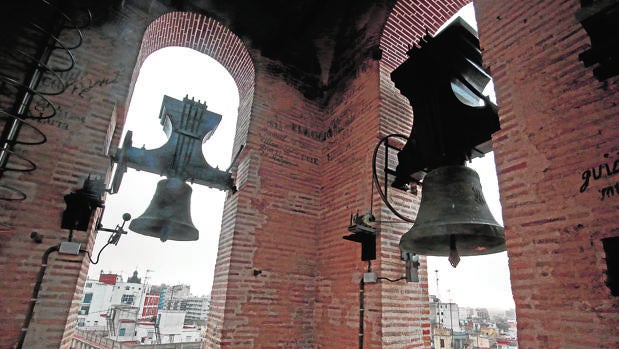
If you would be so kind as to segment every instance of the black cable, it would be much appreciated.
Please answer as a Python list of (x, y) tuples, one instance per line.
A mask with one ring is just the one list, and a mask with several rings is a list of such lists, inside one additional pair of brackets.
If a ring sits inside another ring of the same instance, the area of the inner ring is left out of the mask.
[(404, 224), (404, 223), (408, 224), (411, 222), (403, 221), (374, 221), (374, 223), (379, 224)]
[(108, 242), (107, 244), (102, 247), (100, 251), (98, 252), (96, 261), (93, 261), (91, 257), (90, 251), (84, 249), (80, 249), (80, 252), (86, 253), (87, 256), (91, 264), (98, 264), (100, 257), (100, 256), (102, 252), (110, 243)]
[(401, 277), (397, 279), (392, 279), (384, 277), (377, 277), (377, 279), (382, 280), (386, 280), (390, 282), (396, 282), (401, 280), (405, 280), (407, 278), (405, 277)]
[(33, 290), (32, 298), (30, 302), (28, 312), (23, 324), (19, 340), (16, 349), (22, 349), (27, 332), (31, 321), (33, 316), (34, 310), (38, 297), (38, 296), (48, 263), (49, 256), (51, 253), (59, 251), (60, 245), (56, 245), (51, 247), (50, 247), (44, 252), (41, 265), (36, 281), (35, 286)]
[(359, 324), (359, 349), (363, 349), (364, 335), (364, 280), (362, 277), (360, 281), (359, 299), (360, 303)]
[(390, 210), (394, 214), (399, 218), (409, 223), (415, 223), (415, 221), (400, 214), (388, 201), (384, 192), (380, 188), (376, 168), (376, 160), (378, 152), (380, 145), (384, 142), (386, 147), (388, 144), (388, 139), (391, 137), (398, 137), (403, 138), (408, 140), (408, 137), (400, 134), (391, 134), (382, 138), (377, 144), (373, 152), (372, 165), (373, 184), (372, 189), (374, 185), (377, 187), (377, 191), (379, 195), (385, 204)]
[(91, 264), (98, 264), (102, 251), (109, 245), (112, 244), (116, 245), (117, 244), (120, 237), (120, 233), (115, 233), (111, 235), (107, 242), (100, 250), (97, 255), (97, 257), (96, 261), (93, 261), (91, 257), (90, 251), (82, 249), (80, 249), (80, 252), (82, 252), (86, 253), (89, 259)]
[[(86, 253), (88, 257), (91, 264), (98, 264), (102, 252), (109, 244), (117, 245), (119, 241), (121, 236), (127, 233), (123, 229), (126, 222), (131, 219), (131, 215), (126, 212), (123, 216), (123, 221), (122, 225), (117, 225), (115, 229), (108, 229), (100, 227), (100, 222), (96, 222), (97, 230), (101, 230), (111, 232), (113, 233), (108, 239), (107, 243), (101, 248), (97, 255), (96, 261), (93, 261), (91, 257), (90, 251), (82, 249), (79, 251)], [(104, 215), (102, 213), (99, 219)]]

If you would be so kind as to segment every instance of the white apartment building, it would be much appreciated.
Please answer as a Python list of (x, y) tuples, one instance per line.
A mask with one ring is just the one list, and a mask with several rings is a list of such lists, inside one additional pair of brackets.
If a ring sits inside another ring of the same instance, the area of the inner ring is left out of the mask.
[(144, 300), (148, 291), (147, 286), (140, 284), (117, 281), (121, 278), (108, 278), (100, 277), (100, 281), (92, 279), (87, 279), (84, 289), (84, 294), (78, 314), (77, 326), (83, 329), (92, 330), (107, 330), (109, 326), (107, 318), (111, 316), (113, 307), (118, 306), (123, 306), (126, 308), (135, 308), (140, 311), (135, 313), (136, 320), (138, 320), (137, 316), (143, 312)]
[(455, 332), (461, 332), (462, 330), (460, 326), (459, 317), (459, 309), (457, 303), (440, 303), (440, 302), (436, 304), (436, 318), (437, 324), (440, 324), (442, 328), (446, 328), (451, 329)]
[(188, 323), (199, 321), (206, 321), (210, 307), (210, 299), (209, 295), (204, 297), (193, 297), (166, 299), (164, 303), (163, 309), (168, 310), (185, 311), (186, 315), (185, 319), (187, 324)]

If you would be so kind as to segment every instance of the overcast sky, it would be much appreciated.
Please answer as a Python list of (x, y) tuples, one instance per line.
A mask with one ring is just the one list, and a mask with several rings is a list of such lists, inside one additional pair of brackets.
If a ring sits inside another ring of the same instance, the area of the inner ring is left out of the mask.
[[(229, 167), (236, 123), (238, 104), (238, 91), (232, 78), (224, 68), (211, 58), (194, 50), (176, 47), (159, 50), (147, 58), (139, 75), (129, 109), (124, 131), (133, 130), (133, 147), (157, 148), (165, 143), (166, 139), (158, 118), (164, 93), (181, 101), (186, 94), (207, 103), (209, 110), (222, 115), (222, 121), (212, 137), (203, 147), (205, 157), (210, 165), (225, 169)], [(193, 293), (197, 295), (210, 294), (212, 284), (225, 192), (198, 185), (192, 185), (192, 220), (200, 234), (199, 240), (192, 242), (167, 241), (163, 243), (158, 239), (130, 232), (122, 237), (117, 246), (109, 246), (103, 251), (99, 264), (90, 266), (89, 275), (96, 279), (101, 271), (121, 274), (126, 279), (135, 269), (150, 284), (189, 284)], [(451, 267), (446, 257), (428, 257), (428, 272), (430, 293), (439, 295), (442, 301), (453, 301), (462, 306), (470, 306), (496, 308), (513, 308), (506, 252), (491, 255), (474, 257), (463, 257), (457, 268)], [(142, 214), (152, 199), (158, 181), (164, 178), (148, 173), (128, 169), (118, 194), (108, 195), (103, 223), (105, 228), (112, 228), (121, 221), (121, 214), (128, 211), (135, 219)], [(483, 158), (475, 160), (473, 166), (480, 174), (485, 197), (496, 219), (502, 223), (498, 189), (493, 158), (490, 154)], [(100, 232), (94, 248), (95, 256), (108, 239), (110, 233)], [(438, 270), (438, 292), (435, 271)], [(471, 18), (470, 10), (466, 17)]]

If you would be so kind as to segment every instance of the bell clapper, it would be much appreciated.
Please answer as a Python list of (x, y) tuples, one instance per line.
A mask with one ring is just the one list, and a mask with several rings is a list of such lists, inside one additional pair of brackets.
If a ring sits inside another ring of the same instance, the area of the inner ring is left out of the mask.
[(457, 250), (456, 245), (456, 237), (453, 233), (450, 236), (450, 251), (448, 259), (451, 265), (455, 268), (456, 268), (460, 261), (460, 257)]

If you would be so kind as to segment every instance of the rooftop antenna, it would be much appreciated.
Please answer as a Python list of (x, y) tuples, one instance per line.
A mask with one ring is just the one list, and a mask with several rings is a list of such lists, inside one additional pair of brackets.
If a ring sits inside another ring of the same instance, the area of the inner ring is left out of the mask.
[(439, 286), (438, 269), (435, 269), (436, 285), (436, 290), (437, 296), (439, 299), (439, 303), (440, 301), (440, 297)]

